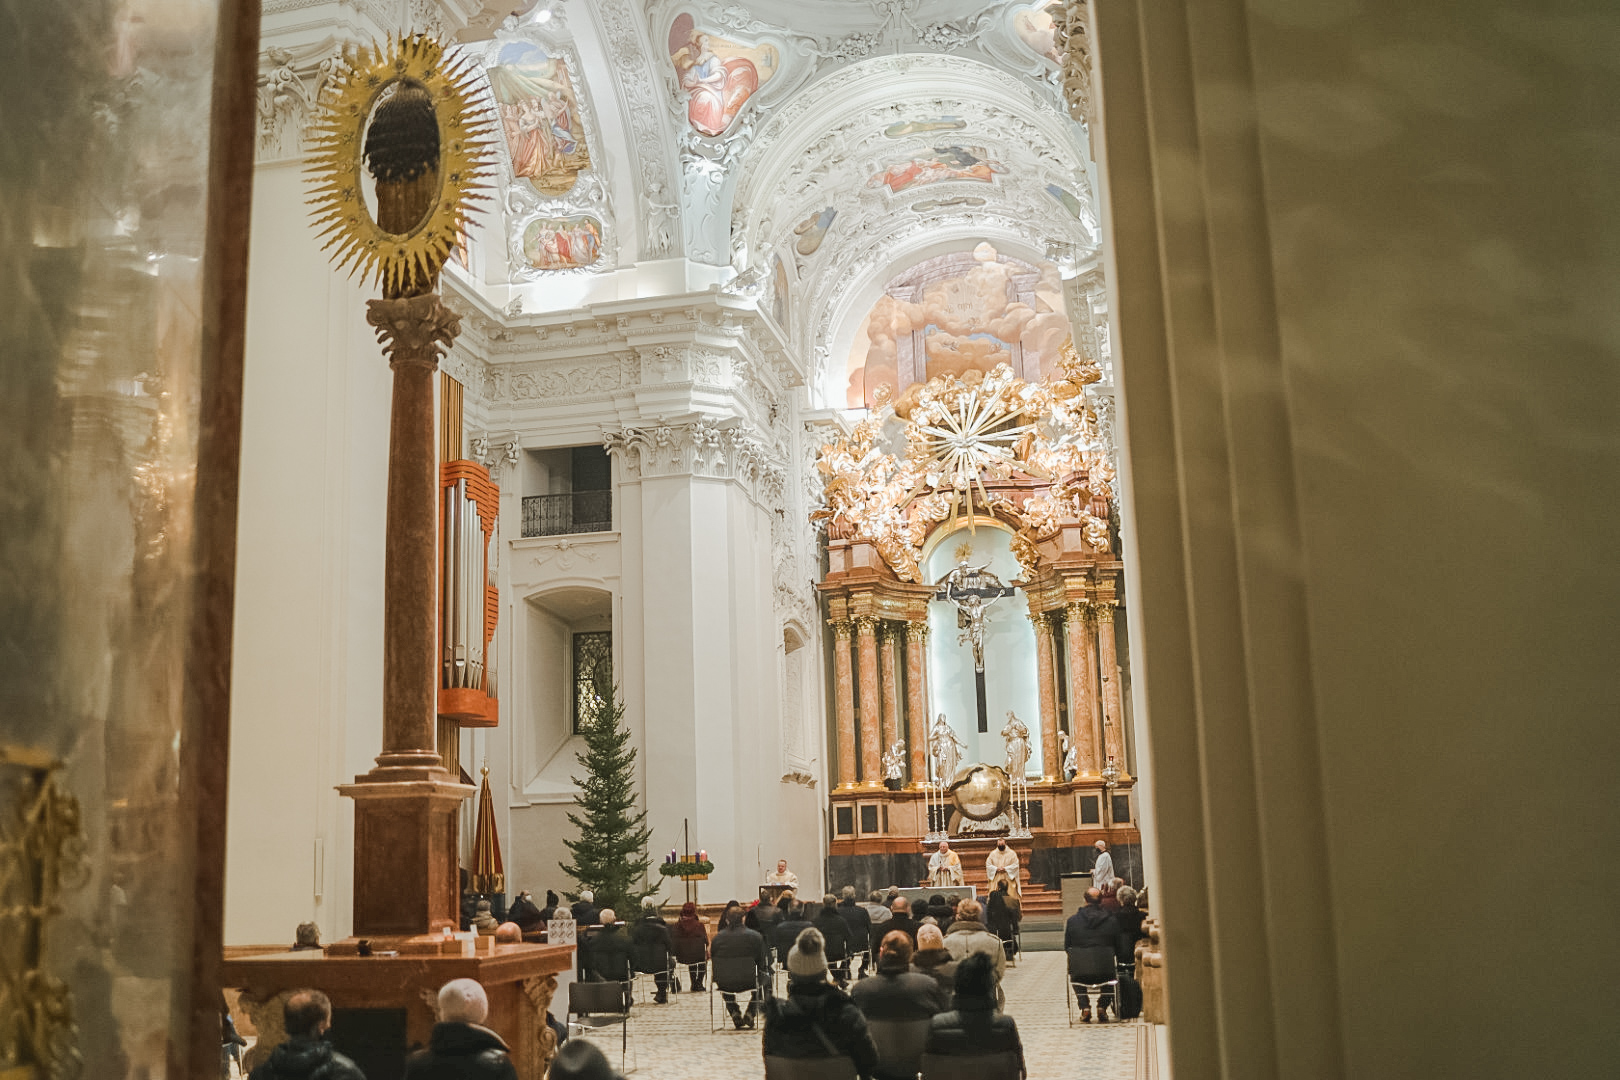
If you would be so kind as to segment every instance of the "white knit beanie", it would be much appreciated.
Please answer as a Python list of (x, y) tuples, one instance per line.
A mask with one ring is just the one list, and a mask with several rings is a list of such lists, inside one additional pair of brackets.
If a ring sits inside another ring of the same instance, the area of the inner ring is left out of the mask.
[(824, 947), (824, 939), (821, 933), (813, 928), (808, 928), (800, 933), (794, 946), (790, 949), (786, 967), (792, 976), (811, 977), (827, 974), (828, 968)]

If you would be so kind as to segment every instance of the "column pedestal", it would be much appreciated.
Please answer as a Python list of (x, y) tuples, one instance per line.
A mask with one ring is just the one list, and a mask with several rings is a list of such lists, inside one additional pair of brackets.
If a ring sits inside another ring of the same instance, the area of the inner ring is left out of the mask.
[(340, 793), (355, 800), (353, 932), (356, 937), (408, 935), (439, 931), (442, 926), (459, 927), (458, 808), (475, 790), (470, 786), (447, 782), (405, 781), (401, 782), (359, 782), (337, 788)]

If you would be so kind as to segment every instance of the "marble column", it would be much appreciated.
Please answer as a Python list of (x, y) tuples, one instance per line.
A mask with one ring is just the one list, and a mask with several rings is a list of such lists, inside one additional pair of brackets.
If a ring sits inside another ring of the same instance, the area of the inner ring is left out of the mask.
[(1114, 629), (1114, 606), (1110, 603), (1095, 605), (1098, 641), (1098, 661), (1102, 682), (1103, 733), (1105, 754), (1112, 759), (1122, 775), (1128, 775), (1123, 751), (1121, 690)]
[(459, 317), (442, 305), (436, 293), (368, 301), (367, 317), (387, 355), (393, 373), (388, 456), (384, 580), (382, 747), (374, 769), (337, 790), (355, 800), (353, 892), (353, 931), (358, 936), (409, 936), (456, 924), (459, 905), (457, 817), (460, 803), (474, 792), (447, 773), (437, 747), (438, 512), (439, 470), (435, 423), (434, 384), (438, 360), (459, 332)]
[(1070, 698), (1071, 737), (1077, 749), (1078, 776), (1097, 776), (1102, 766), (1098, 756), (1097, 714), (1097, 691), (1095, 683), (1095, 651), (1092, 639), (1093, 624), (1086, 603), (1070, 602), (1065, 610)]
[(1035, 629), (1037, 649), (1037, 667), (1040, 709), (1040, 741), (1042, 756), (1042, 777), (1047, 781), (1054, 781), (1060, 777), (1060, 758), (1056, 698), (1053, 629), (1048, 614), (1044, 613), (1032, 613), (1029, 617)]
[(882, 704), (883, 730), (881, 750), (885, 753), (900, 739), (899, 722), (900, 717), (896, 652), (901, 634), (897, 626), (886, 621), (880, 629), (880, 663), (882, 682)]
[(879, 686), (878, 655), (876, 635), (877, 619), (871, 616), (860, 616), (855, 619), (857, 637), (858, 683), (860, 710), (860, 765), (863, 786), (881, 787), (881, 710)]
[(908, 744), (912, 788), (920, 787), (927, 780), (927, 735), (929, 728), (928, 703), (926, 681), (926, 642), (929, 629), (926, 620), (908, 622), (906, 629), (907, 653), (907, 720)]
[(840, 788), (854, 787), (856, 781), (856, 746), (854, 712), (854, 685), (851, 660), (851, 640), (853, 625), (850, 620), (833, 620), (831, 624), (834, 630), (835, 719), (837, 754), (837, 781)]

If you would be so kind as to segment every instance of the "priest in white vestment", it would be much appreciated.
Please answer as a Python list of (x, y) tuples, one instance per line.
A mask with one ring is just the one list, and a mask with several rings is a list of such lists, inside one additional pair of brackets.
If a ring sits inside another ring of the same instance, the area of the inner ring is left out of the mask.
[(788, 862), (784, 859), (778, 861), (775, 872), (768, 872), (763, 883), (770, 885), (784, 885), (796, 890), (799, 884), (796, 874), (788, 870)]
[(1099, 853), (1092, 869), (1092, 886), (1100, 889), (1112, 883), (1115, 877), (1115, 873), (1111, 856), (1108, 852), (1108, 846), (1106, 841), (1098, 840), (1095, 845)]
[(929, 860), (929, 884), (934, 887), (963, 886), (964, 876), (959, 855), (950, 849), (948, 842), (940, 841), (938, 848)]
[(998, 838), (997, 847), (991, 850), (986, 859), (986, 874), (990, 891), (995, 890), (999, 875), (1003, 876), (1009, 881), (1009, 893), (1014, 897), (1021, 897), (1020, 880), (1020, 860), (1016, 852), (1007, 843), (1006, 838)]

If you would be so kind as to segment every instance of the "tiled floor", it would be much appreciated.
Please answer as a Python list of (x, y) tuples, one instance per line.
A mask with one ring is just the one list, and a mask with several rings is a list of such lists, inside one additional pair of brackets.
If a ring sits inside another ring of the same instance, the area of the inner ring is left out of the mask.
[[(1028, 953), (1006, 973), (1007, 1012), (1019, 1023), (1030, 1080), (1129, 1080), (1136, 1075), (1137, 1026), (1117, 1023), (1069, 1026), (1064, 998), (1064, 955), (1058, 952)], [(637, 1004), (632, 1011), (630, 1063), (638, 1080), (761, 1080), (763, 1073), (759, 1032), (734, 1032), (729, 1028), (710, 1036), (707, 994), (670, 994), (670, 1005)], [(615, 1028), (589, 1036), (601, 1044), (616, 1067), (619, 1061), (620, 1038)]]

